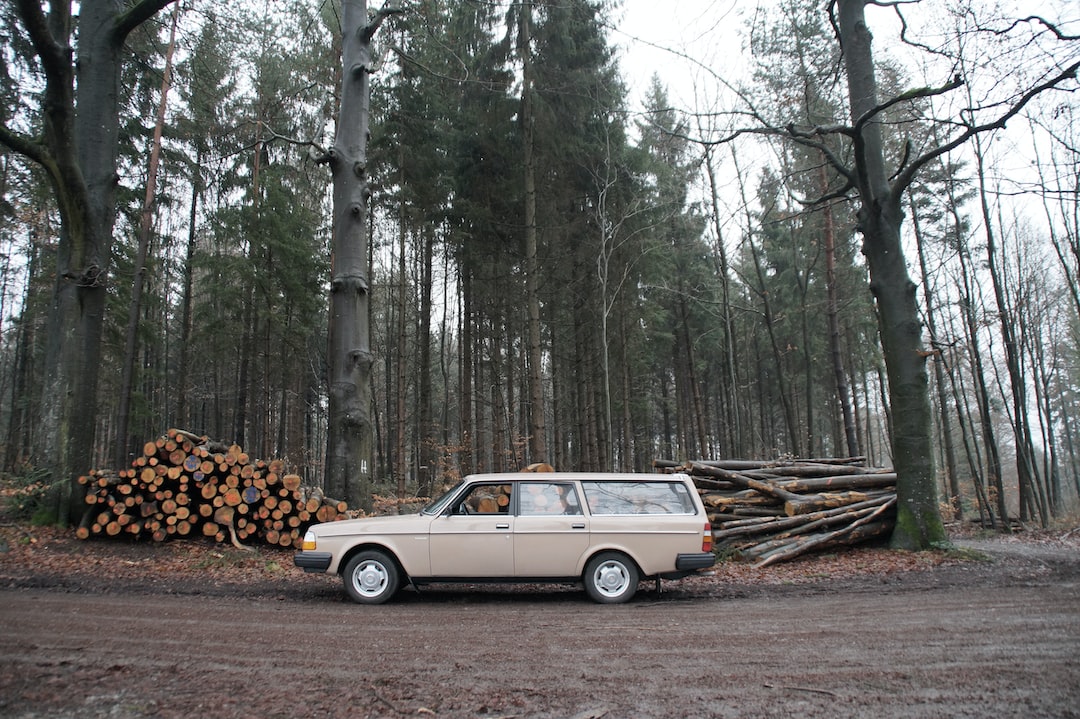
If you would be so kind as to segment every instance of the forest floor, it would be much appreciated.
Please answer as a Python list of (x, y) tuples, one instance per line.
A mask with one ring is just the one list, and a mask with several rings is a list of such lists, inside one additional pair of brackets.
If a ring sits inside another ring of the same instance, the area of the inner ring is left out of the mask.
[(172, 718), (373, 717), (554, 717), (580, 719), (632, 717), (1080, 717), (1080, 528), (995, 535), (952, 526), (953, 548), (924, 554), (861, 546), (758, 569), (738, 562), (723, 562), (714, 576), (665, 583), (661, 594), (646, 582), (633, 602), (615, 607), (589, 603), (580, 587), (450, 585), (403, 593), (384, 607), (363, 607), (348, 603), (337, 577), (302, 573), (292, 565), (292, 552), (262, 547), (249, 553), (198, 539), (162, 543), (76, 539), (71, 531), (35, 527), (0, 519), (0, 717)]

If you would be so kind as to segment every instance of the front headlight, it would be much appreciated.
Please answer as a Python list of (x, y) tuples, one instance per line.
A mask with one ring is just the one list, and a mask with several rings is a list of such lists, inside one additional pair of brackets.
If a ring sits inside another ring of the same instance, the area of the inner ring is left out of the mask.
[(304, 536), (301, 548), (304, 551), (312, 551), (316, 549), (317, 537), (314, 531), (308, 530)]

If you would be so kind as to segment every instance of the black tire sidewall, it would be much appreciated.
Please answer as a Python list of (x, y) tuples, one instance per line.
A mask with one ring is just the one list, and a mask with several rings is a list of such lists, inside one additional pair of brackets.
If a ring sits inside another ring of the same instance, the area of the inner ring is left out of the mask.
[[(383, 552), (375, 550), (368, 550), (359, 553), (349, 559), (342, 575), (346, 592), (355, 603), (374, 605), (386, 602), (396, 593), (400, 586), (400, 572), (394, 560)], [(360, 564), (368, 561), (376, 562), (382, 566), (387, 576), (387, 582), (384, 591), (376, 595), (367, 595), (359, 593), (355, 588), (354, 575)]]
[[(610, 551), (597, 554), (586, 565), (583, 577), (583, 581), (586, 593), (595, 602), (605, 604), (618, 604), (630, 601), (636, 592), (640, 579), (640, 573), (635, 563), (627, 556), (619, 552)], [(624, 566), (630, 580), (626, 589), (621, 593), (615, 596), (609, 595), (599, 590), (595, 585), (595, 571), (599, 565), (613, 560)]]

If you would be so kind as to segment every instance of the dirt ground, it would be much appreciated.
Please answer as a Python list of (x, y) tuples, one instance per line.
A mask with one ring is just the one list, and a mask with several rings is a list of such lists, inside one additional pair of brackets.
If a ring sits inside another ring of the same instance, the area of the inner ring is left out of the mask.
[(589, 603), (580, 587), (446, 586), (405, 593), (386, 606), (364, 607), (348, 603), (337, 578), (303, 573), (292, 566), (292, 552), (263, 549), (251, 554), (199, 541), (145, 543), (76, 540), (64, 532), (0, 525), (0, 717), (294, 719), (310, 717), (556, 717), (562, 719), (641, 717), (1080, 717), (1080, 530), (979, 538), (957, 536), (954, 551), (913, 554), (863, 547), (760, 569), (725, 562), (715, 576), (665, 583), (662, 594), (646, 583), (630, 605), (602, 606)]

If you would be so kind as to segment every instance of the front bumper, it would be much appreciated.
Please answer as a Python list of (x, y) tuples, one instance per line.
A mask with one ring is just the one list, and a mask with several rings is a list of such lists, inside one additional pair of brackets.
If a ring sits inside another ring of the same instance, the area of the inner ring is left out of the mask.
[(332, 562), (333, 556), (330, 552), (302, 551), (294, 554), (294, 564), (306, 572), (313, 573), (325, 573), (329, 568)]

